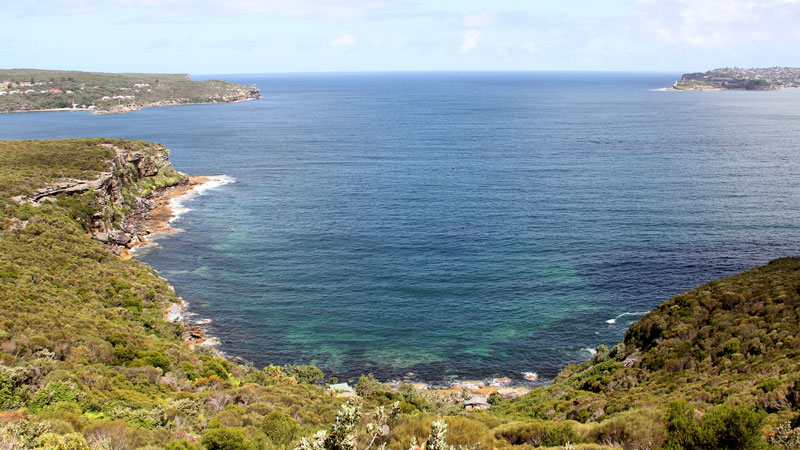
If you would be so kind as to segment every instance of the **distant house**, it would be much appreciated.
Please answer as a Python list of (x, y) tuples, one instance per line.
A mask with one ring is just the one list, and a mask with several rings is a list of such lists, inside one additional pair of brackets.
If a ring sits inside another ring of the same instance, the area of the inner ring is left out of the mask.
[(338, 397), (343, 397), (347, 398), (352, 397), (356, 397), (357, 395), (353, 389), (346, 383), (339, 383), (337, 384), (333, 384), (329, 386), (329, 391), (333, 394)]
[(55, 88), (51, 89), (49, 89), (48, 92), (53, 93), (63, 93), (63, 91), (59, 89)]
[(464, 406), (466, 411), (471, 411), (488, 409), (491, 405), (488, 402), (487, 397), (480, 397), (474, 396), (469, 399), (464, 401)]

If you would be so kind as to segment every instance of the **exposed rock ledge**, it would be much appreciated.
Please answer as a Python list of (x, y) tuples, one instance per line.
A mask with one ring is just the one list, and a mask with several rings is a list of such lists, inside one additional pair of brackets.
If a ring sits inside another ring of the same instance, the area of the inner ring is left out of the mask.
[[(144, 222), (152, 218), (151, 211), (160, 205), (159, 199), (165, 192), (176, 185), (156, 189), (146, 197), (140, 197), (136, 185), (140, 179), (157, 175), (161, 169), (170, 168), (169, 157), (169, 150), (158, 144), (151, 144), (143, 151), (132, 151), (120, 148), (108, 143), (99, 144), (115, 151), (115, 156), (108, 171), (102, 173), (94, 180), (68, 180), (38, 190), (28, 196), (13, 197), (16, 202), (37, 205), (47, 201), (53, 201), (58, 194), (81, 194), (91, 191), (96, 191), (98, 208), (94, 213), (88, 226), (93, 237), (104, 243), (117, 255), (125, 255), (129, 249), (141, 243), (150, 232)], [(191, 185), (189, 177), (179, 172), (175, 171), (181, 177), (177, 185)], [(114, 210), (128, 211), (124, 218), (114, 220)], [(134, 195), (122, 195), (126, 190)]]

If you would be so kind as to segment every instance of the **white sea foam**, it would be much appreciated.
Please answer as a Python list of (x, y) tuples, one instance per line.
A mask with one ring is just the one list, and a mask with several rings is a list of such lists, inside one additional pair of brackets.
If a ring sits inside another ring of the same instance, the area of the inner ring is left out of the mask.
[(612, 319), (606, 320), (606, 323), (610, 324), (614, 324), (620, 319), (623, 317), (628, 316), (639, 317), (644, 315), (648, 313), (646, 312), (625, 312)]
[(597, 352), (596, 349), (586, 347), (588, 348), (582, 348), (581, 350), (585, 352), (588, 352), (592, 357), (596, 355)]
[(195, 187), (182, 196), (171, 199), (169, 205), (173, 214), (167, 224), (171, 225), (182, 216), (182, 215), (191, 210), (183, 205), (188, 200), (198, 196), (202, 195), (208, 191), (224, 185), (234, 183), (235, 179), (232, 177), (225, 175), (219, 175), (217, 176), (210, 176), (206, 182)]
[(521, 373), (524, 379), (530, 381), (536, 381), (538, 378), (538, 374), (534, 372), (523, 372)]

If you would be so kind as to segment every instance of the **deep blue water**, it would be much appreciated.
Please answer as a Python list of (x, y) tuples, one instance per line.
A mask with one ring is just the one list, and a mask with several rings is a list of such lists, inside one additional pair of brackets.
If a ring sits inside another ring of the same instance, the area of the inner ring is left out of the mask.
[(678, 74), (558, 73), (428, 73), (223, 76), (227, 80), (258, 84), (263, 100), (236, 104), (170, 107), (114, 116), (94, 116), (84, 113), (37, 113), (0, 116), (0, 139), (104, 136), (159, 141), (171, 149), (173, 165), (187, 174), (228, 175), (237, 180), (185, 202), (190, 209), (174, 225), (186, 231), (159, 239), (161, 246), (138, 256), (167, 277), (198, 318), (213, 319), (207, 328), (222, 339), (222, 350), (258, 364), (316, 363), (328, 374), (346, 378), (369, 372), (386, 379), (414, 371), (421, 380), (515, 376), (530, 370), (551, 378), (566, 364), (588, 358), (587, 348), (619, 342), (635, 315), (606, 323), (621, 314), (647, 311), (676, 293), (782, 256), (797, 255), (800, 238), (800, 91), (683, 93), (650, 91), (673, 83)]

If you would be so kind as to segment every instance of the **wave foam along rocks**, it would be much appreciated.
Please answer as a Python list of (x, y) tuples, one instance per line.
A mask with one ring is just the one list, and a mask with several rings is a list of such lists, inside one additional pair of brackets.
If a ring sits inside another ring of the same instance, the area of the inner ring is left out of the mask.
[(230, 184), (236, 182), (235, 178), (225, 175), (209, 176), (207, 181), (188, 191), (185, 195), (171, 199), (168, 206), (172, 209), (172, 216), (168, 222), (170, 225), (186, 212), (191, 211), (192, 210), (184, 206), (183, 207), (185, 201), (194, 197), (202, 195), (206, 192), (224, 185)]
[(625, 312), (612, 319), (606, 320), (606, 323), (610, 324), (614, 324), (621, 318), (627, 316), (633, 316), (638, 317), (647, 314), (647, 312)]

